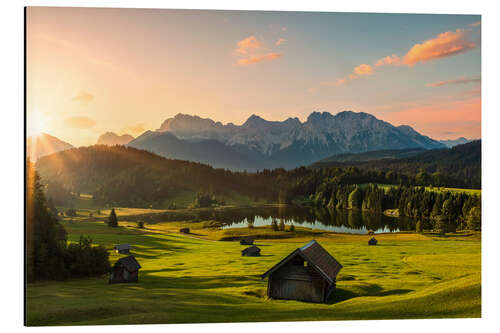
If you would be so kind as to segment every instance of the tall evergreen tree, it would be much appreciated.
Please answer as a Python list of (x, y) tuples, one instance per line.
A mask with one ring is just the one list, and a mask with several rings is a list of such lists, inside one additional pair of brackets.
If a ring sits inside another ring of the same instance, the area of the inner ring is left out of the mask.
[(118, 223), (117, 216), (113, 207), (112, 209), (109, 216), (107, 220), (107, 223), (109, 227), (118, 227)]

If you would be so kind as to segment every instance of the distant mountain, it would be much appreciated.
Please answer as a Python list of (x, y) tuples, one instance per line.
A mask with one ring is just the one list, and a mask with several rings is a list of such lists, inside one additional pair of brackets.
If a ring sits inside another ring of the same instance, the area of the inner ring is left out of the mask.
[(257, 162), (245, 155), (224, 144), (219, 141), (211, 139), (195, 141), (181, 140), (174, 135), (168, 132), (157, 132), (147, 131), (137, 138), (131, 141), (127, 146), (145, 150), (166, 157), (173, 159), (184, 160), (208, 164), (216, 168), (225, 168), (235, 170), (253, 170), (257, 168)]
[(461, 137), (454, 140), (438, 140), (445, 145), (449, 148), (453, 147), (457, 145), (464, 144), (472, 141), (474, 140), (470, 140), (463, 137)]
[(27, 155), (32, 161), (36, 161), (40, 157), (64, 150), (73, 148), (72, 145), (46, 133), (42, 133), (34, 137), (31, 136), (27, 138)]
[[(304, 123), (297, 118), (289, 118), (284, 121), (268, 121), (254, 114), (243, 125), (235, 125), (231, 123), (224, 125), (220, 122), (189, 115), (179, 114), (164, 121), (158, 130), (151, 133), (169, 133), (181, 140), (174, 143), (171, 137), (168, 141), (168, 147), (164, 148), (157, 138), (150, 135), (140, 140), (140, 146), (136, 140), (129, 143), (130, 146), (153, 151), (166, 157), (180, 158), (179, 151), (191, 160), (236, 170), (252, 170), (277, 167), (292, 168), (311, 163), (336, 154), (355, 153), (378, 150), (415, 148), (430, 149), (444, 148), (444, 145), (415, 131), (409, 126), (396, 127), (369, 114), (344, 111), (335, 115), (325, 112), (312, 112)], [(186, 152), (187, 146), (180, 150), (175, 148), (175, 144), (186, 146), (186, 142), (199, 144), (204, 142), (203, 157), (197, 149)], [(227, 153), (232, 163), (221, 162), (219, 153)], [(234, 158), (239, 158), (242, 162), (235, 163)], [(220, 145), (226, 146), (225, 151)]]
[[(363, 170), (380, 171), (391, 171), (413, 176), (418, 174), (423, 171), (429, 175), (435, 174), (443, 179), (448, 179), (447, 183), (453, 183), (455, 187), (477, 188), (481, 188), (481, 140), (477, 140), (450, 148), (423, 151), (413, 156), (397, 158), (386, 158), (363, 160), (360, 158), (347, 158), (335, 160), (335, 157), (317, 162), (311, 165), (312, 168), (333, 168), (356, 167)], [(375, 151), (371, 153), (375, 156)]]
[(366, 152), (362, 153), (342, 154), (332, 156), (322, 160), (313, 164), (318, 166), (322, 164), (327, 164), (331, 162), (362, 162), (381, 159), (388, 159), (405, 158), (415, 156), (428, 150), (420, 148), (408, 148), (410, 149), (387, 150), (382, 150)]
[(107, 132), (103, 134), (98, 138), (97, 144), (110, 145), (110, 146), (115, 145), (123, 145), (127, 144), (131, 141), (134, 140), (134, 137), (128, 134), (124, 134), (120, 136), (113, 132)]

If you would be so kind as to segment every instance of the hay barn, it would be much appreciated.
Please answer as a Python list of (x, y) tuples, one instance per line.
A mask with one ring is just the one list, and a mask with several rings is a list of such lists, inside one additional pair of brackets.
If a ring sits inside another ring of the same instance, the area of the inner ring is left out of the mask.
[(368, 241), (368, 245), (377, 245), (378, 241), (373, 237)]
[(141, 267), (133, 255), (128, 256), (118, 260), (111, 269), (109, 280), (109, 284), (119, 283), (138, 282), (138, 272)]
[(269, 298), (280, 299), (286, 299), (313, 302), (325, 302), (336, 287), (336, 277), (342, 266), (335, 258), (333, 258), (317, 241), (313, 240), (302, 247), (297, 249), (290, 254), (262, 275), (262, 279), (268, 277), (268, 287), (267, 294)]
[(261, 250), (257, 246), (253, 245), (252, 246), (245, 249), (240, 252), (242, 252), (242, 256), (260, 256), (260, 252)]
[(125, 254), (129, 254), (131, 249), (131, 246), (128, 244), (117, 244), (119, 245), (115, 245), (115, 249), (116, 253)]

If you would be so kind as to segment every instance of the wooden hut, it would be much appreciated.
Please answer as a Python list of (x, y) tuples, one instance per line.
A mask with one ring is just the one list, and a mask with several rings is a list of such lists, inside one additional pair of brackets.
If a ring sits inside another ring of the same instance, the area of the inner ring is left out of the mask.
[(336, 285), (336, 277), (342, 266), (338, 261), (334, 258), (318, 243), (313, 240), (302, 247), (297, 249), (290, 254), (262, 275), (262, 279), (268, 277), (268, 282), (267, 297), (275, 299), (287, 299), (314, 302), (325, 302), (334, 290)]
[(116, 253), (125, 254), (129, 254), (131, 249), (131, 246), (128, 244), (116, 244), (114, 248), (116, 252)]
[(180, 231), (182, 233), (188, 234), (190, 233), (190, 229), (188, 228), (181, 228)]
[(117, 283), (138, 282), (138, 272), (141, 267), (133, 255), (128, 256), (118, 260), (111, 269), (110, 273), (109, 282), (111, 284)]
[(252, 246), (245, 249), (240, 252), (242, 252), (242, 256), (260, 256), (260, 252), (261, 250), (257, 246), (253, 245)]
[(374, 238), (376, 237), (372, 237), (368, 242), (368, 245), (377, 245), (378, 241)]
[(244, 238), (240, 240), (240, 245), (253, 245), (253, 239), (252, 239), (248, 237)]

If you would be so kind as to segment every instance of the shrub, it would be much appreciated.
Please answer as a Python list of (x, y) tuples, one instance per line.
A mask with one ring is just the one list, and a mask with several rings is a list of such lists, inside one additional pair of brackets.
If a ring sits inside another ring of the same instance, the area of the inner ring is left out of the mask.
[(294, 232), (295, 230), (295, 229), (294, 225), (291, 225), (289, 229), (291, 231), (289, 232)]
[(76, 209), (72, 208), (70, 208), (66, 210), (65, 215), (68, 217), (76, 217), (77, 215)]
[(138, 221), (137, 224), (138, 228), (139, 228), (143, 229), (144, 227), (144, 222), (142, 221)]

